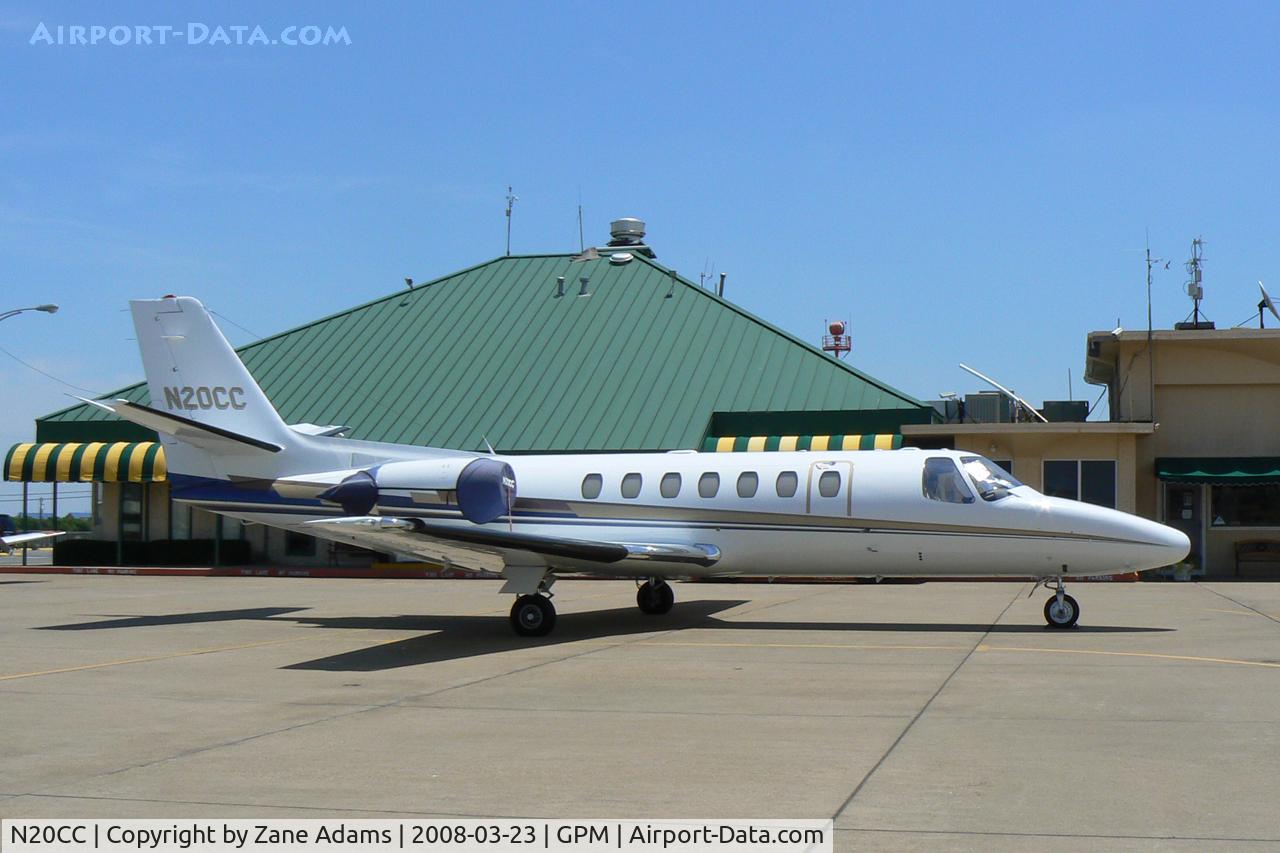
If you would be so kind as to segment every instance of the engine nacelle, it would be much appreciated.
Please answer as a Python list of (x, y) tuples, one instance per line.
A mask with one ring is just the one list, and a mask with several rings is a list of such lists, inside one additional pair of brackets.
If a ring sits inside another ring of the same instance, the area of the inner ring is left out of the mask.
[(454, 492), (463, 516), (474, 523), (485, 524), (510, 513), (516, 497), (515, 473), (508, 463), (493, 457), (449, 457), (443, 459), (395, 462), (360, 470), (292, 478), (288, 481), (277, 481), (275, 487), (282, 493), (303, 491), (310, 483), (314, 489), (321, 478), (328, 478), (319, 491), (310, 492), (316, 498), (340, 505), (346, 514), (352, 516), (368, 515), (377, 504), (379, 493), (388, 490)]

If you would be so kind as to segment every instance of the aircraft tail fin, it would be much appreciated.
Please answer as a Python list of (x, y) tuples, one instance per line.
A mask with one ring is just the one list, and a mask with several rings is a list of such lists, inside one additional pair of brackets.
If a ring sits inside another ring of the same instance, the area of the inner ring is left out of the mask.
[(224, 473), (225, 465), (216, 464), (218, 456), (252, 456), (283, 450), (300, 437), (286, 425), (202, 304), (195, 297), (169, 297), (129, 302), (151, 397), (151, 406), (118, 401), (96, 404), (172, 438), (164, 441), (169, 470), (178, 473), (205, 474), (212, 470)]

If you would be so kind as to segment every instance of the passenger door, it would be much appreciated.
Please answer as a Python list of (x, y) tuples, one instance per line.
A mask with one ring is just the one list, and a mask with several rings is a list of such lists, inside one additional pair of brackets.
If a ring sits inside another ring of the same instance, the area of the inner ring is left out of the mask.
[(851, 462), (843, 461), (820, 461), (809, 464), (806, 509), (808, 513), (815, 515), (850, 517), (852, 513), (852, 484), (853, 466)]

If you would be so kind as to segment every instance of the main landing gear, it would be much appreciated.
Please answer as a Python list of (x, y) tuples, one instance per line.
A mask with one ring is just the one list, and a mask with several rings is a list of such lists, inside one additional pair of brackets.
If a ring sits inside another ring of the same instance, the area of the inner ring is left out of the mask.
[(1043, 585), (1048, 589), (1054, 590), (1054, 594), (1045, 602), (1044, 615), (1049, 628), (1064, 629), (1075, 626), (1079, 617), (1080, 609), (1077, 601), (1072, 596), (1065, 594), (1065, 586), (1061, 577), (1055, 577), (1042, 581)]
[(547, 635), (554, 627), (556, 620), (556, 610), (549, 596), (541, 593), (519, 595), (512, 606), (509, 617), (510, 623), (515, 633), (521, 636), (539, 637)]
[(675, 599), (674, 592), (671, 587), (666, 581), (659, 578), (653, 578), (640, 585), (637, 591), (637, 605), (643, 613), (651, 615), (660, 615), (668, 613), (673, 607)]

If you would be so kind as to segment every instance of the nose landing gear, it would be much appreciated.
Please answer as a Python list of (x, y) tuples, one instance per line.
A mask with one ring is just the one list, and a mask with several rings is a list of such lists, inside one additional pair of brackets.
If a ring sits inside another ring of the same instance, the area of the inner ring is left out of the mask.
[(637, 591), (637, 605), (643, 613), (651, 615), (660, 615), (668, 613), (672, 609), (675, 599), (673, 590), (667, 582), (659, 578), (653, 578), (640, 585)]
[(1043, 579), (1041, 583), (1048, 589), (1052, 589), (1055, 593), (1045, 602), (1044, 615), (1049, 628), (1062, 629), (1070, 628), (1076, 625), (1079, 617), (1080, 609), (1077, 601), (1072, 596), (1065, 594), (1065, 586), (1061, 577)]

